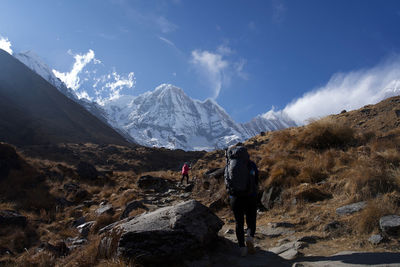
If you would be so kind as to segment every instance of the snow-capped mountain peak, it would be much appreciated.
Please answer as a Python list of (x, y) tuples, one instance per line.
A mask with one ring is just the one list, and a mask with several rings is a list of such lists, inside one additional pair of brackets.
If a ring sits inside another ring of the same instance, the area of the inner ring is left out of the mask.
[(170, 84), (161, 84), (152, 91), (137, 96), (123, 95), (117, 98), (99, 104), (83, 99), (79, 99), (73, 90), (66, 87), (64, 83), (56, 77), (50, 67), (46, 64), (32, 51), (23, 52), (13, 55), (18, 59), (49, 82), (65, 95), (81, 105), (98, 118), (112, 126), (128, 140), (147, 146), (165, 147), (173, 149), (179, 148), (187, 150), (209, 150), (226, 147), (256, 135), (263, 131), (276, 130), (296, 125), (288, 116), (281, 111), (272, 110), (256, 117), (248, 123), (242, 124), (236, 123), (222, 107), (214, 99), (207, 99), (203, 101), (192, 99), (180, 88)]

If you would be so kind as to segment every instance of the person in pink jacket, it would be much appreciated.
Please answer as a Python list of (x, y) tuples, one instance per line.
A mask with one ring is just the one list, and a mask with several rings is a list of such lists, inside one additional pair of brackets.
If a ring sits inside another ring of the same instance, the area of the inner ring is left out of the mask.
[(181, 182), (182, 185), (185, 177), (186, 177), (187, 181), (187, 184), (189, 184), (189, 175), (188, 175), (190, 168), (187, 162), (185, 162), (182, 168), (182, 173), (181, 171), (182, 175)]

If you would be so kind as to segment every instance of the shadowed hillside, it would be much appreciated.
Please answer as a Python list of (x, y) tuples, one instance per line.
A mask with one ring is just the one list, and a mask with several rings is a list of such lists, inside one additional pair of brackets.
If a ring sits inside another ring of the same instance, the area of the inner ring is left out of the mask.
[(17, 145), (24, 145), (73, 142), (77, 143), (81, 142), (127, 144), (127, 142), (118, 133), (95, 117), (82, 107), (66, 97), (55, 88), (42, 78), (6, 52), (0, 49), (0, 140), (4, 141)]

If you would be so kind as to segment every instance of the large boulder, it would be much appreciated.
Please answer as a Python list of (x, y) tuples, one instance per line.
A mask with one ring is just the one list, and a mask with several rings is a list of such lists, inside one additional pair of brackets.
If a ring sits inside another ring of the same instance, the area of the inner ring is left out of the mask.
[[(102, 240), (100, 248), (100, 252), (110, 256), (110, 250), (115, 249), (118, 254), (146, 266), (171, 265), (178, 263), (183, 260), (197, 257), (202, 254), (205, 248), (214, 242), (218, 237), (217, 233), (221, 228), (224, 223), (205, 206), (194, 200), (190, 200), (173, 206), (165, 207), (149, 213), (145, 213), (130, 220), (114, 226)], [(116, 249), (112, 244), (118, 244)], [(116, 238), (119, 240), (111, 240)]]

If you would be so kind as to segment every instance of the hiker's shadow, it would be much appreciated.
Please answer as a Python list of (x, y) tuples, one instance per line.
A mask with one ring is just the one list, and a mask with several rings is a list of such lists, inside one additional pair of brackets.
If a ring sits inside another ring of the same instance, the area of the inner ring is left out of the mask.
[(256, 247), (256, 254), (249, 254), (245, 257), (241, 257), (239, 249), (237, 243), (230, 240), (224, 237), (219, 237), (216, 246), (212, 250), (212, 251), (209, 255), (212, 262), (212, 266), (268, 266), (287, 267), (292, 266), (292, 262), (286, 260), (273, 253)]

